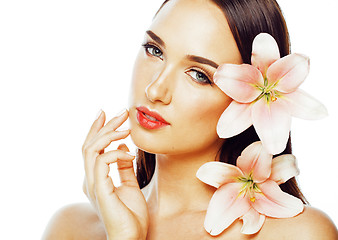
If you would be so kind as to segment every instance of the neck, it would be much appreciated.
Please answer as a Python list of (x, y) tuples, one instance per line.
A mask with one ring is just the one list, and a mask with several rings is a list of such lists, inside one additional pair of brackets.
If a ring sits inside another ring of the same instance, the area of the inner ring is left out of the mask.
[(148, 189), (147, 199), (149, 211), (152, 214), (162, 217), (177, 215), (183, 212), (197, 212), (206, 211), (210, 200), (213, 194), (216, 189), (200, 181), (196, 176), (197, 169), (207, 162), (217, 160), (216, 158), (217, 152), (220, 146), (215, 146), (214, 149), (208, 149), (208, 151), (201, 152), (194, 154), (169, 155), (157, 154), (156, 157), (156, 166), (154, 174), (151, 181), (147, 187)]

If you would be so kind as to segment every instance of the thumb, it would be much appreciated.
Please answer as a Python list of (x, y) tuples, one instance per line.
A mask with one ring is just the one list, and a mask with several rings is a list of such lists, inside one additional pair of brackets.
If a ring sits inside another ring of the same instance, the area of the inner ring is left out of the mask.
[[(133, 161), (127, 160), (118, 160), (117, 162), (118, 172), (119, 170), (120, 180), (122, 185), (126, 185), (130, 186), (137, 187), (139, 186), (136, 178), (133, 165)], [(128, 152), (129, 152), (129, 148), (125, 145), (127, 144), (120, 144), (118, 147), (118, 149)]]
[(129, 149), (126, 144), (123, 143), (119, 145), (118, 148), (119, 150), (123, 150), (124, 151), (129, 152)]

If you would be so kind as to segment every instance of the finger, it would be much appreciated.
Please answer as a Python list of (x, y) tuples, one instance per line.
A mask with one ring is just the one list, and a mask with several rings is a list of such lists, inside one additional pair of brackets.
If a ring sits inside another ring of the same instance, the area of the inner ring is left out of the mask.
[(112, 179), (109, 175), (109, 164), (116, 162), (119, 159), (123, 159), (132, 161), (134, 157), (121, 150), (115, 150), (103, 154), (99, 156), (96, 160), (95, 165), (95, 189), (94, 193), (96, 204), (98, 207), (100, 216), (102, 216), (103, 220), (106, 219), (110, 222), (119, 222), (120, 218), (119, 214), (112, 214), (112, 212), (107, 210), (115, 209), (118, 213), (122, 208), (124, 212), (126, 210), (126, 206), (122, 203), (117, 194), (115, 194), (115, 187)]
[(114, 130), (107, 132), (103, 135), (97, 138), (91, 142), (87, 149), (87, 153), (88, 152), (100, 153), (103, 150), (110, 145), (111, 142), (123, 139), (127, 137), (130, 133), (130, 129), (122, 131), (114, 131)]
[(93, 190), (91, 193), (90, 191), (88, 187), (89, 187), (87, 182), (87, 178), (85, 177), (84, 179), (82, 188), (84, 193), (94, 208), (97, 209), (96, 201), (95, 196)]
[[(134, 170), (133, 161), (125, 161), (121, 159), (120, 158), (117, 162), (118, 169), (120, 178), (121, 184), (124, 185), (135, 187), (139, 187), (138, 183)], [(124, 151), (129, 152), (129, 148), (124, 144), (120, 144), (118, 148), (119, 149)]]
[[(122, 139), (126, 137), (130, 134), (130, 129), (125, 131), (118, 132), (114, 131), (106, 134), (108, 136), (104, 136), (96, 141), (91, 143), (92, 144), (85, 149), (84, 157), (84, 161), (87, 186), (87, 191), (92, 198), (94, 197), (93, 192), (94, 194), (94, 170), (95, 162), (97, 158), (103, 150), (106, 147), (113, 141)], [(105, 153), (101, 154), (102, 155)]]
[(85, 148), (88, 144), (96, 135), (104, 125), (106, 118), (105, 112), (101, 110), (97, 118), (93, 123), (86, 137), (85, 141), (83, 145), (83, 148)]
[(116, 149), (124, 150), (122, 151), (129, 152), (129, 149), (126, 144), (122, 143), (118, 146), (119, 147)]
[(126, 130), (124, 131), (115, 131), (109, 132), (105, 135), (95, 141), (91, 142), (90, 146), (88, 146), (85, 150), (84, 155), (84, 159), (85, 169), (87, 177), (90, 177), (90, 173), (92, 172), (96, 157), (101, 154), (104, 149), (113, 141), (115, 141), (120, 140), (125, 138), (130, 134), (130, 130)]
[(109, 164), (116, 162), (118, 159), (122, 159), (125, 161), (132, 161), (135, 157), (121, 150), (113, 150), (100, 155), (96, 158), (94, 172), (95, 187), (95, 191), (99, 193), (100, 194), (108, 193), (108, 194), (114, 191), (115, 187), (111, 178), (109, 175)]
[(100, 130), (98, 134), (101, 135), (102, 135), (110, 131), (114, 131), (118, 128), (128, 119), (129, 113), (127, 110), (124, 110), (124, 112), (118, 116), (117, 116), (113, 118), (101, 129)]

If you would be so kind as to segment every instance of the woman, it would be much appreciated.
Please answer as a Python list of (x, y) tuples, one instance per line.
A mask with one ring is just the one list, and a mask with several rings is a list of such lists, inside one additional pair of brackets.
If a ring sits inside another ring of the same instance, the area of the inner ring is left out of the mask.
[[(257, 34), (264, 32), (271, 34), (277, 41), (281, 55), (289, 54), (287, 29), (278, 6), (274, 1), (264, 0), (221, 1), (185, 0), (171, 0), (164, 2), (145, 35), (144, 43), (137, 57), (133, 73), (130, 109), (105, 124), (105, 115), (102, 111), (91, 128), (83, 146), (86, 176), (84, 184), (84, 190), (92, 205), (74, 205), (63, 209), (55, 215), (46, 231), (44, 239), (232, 239), (337, 239), (337, 232), (335, 227), (325, 214), (307, 206), (303, 212), (296, 217), (283, 219), (267, 218), (263, 227), (257, 234), (247, 236), (240, 233), (241, 221), (237, 220), (228, 228), (216, 237), (210, 236), (202, 227), (208, 205), (216, 189), (198, 180), (195, 175), (197, 171), (204, 163), (212, 161), (221, 161), (234, 164), (243, 149), (259, 139), (252, 127), (233, 138), (223, 139), (217, 135), (216, 126), (221, 115), (232, 100), (213, 83), (213, 75), (220, 64), (227, 63), (237, 64), (250, 63), (252, 41)], [(104, 152), (105, 148), (113, 141), (126, 138), (130, 134), (138, 149), (137, 179), (135, 175), (132, 162), (134, 158), (126, 145), (121, 144), (116, 151)], [(109, 164), (117, 161), (122, 187), (115, 188), (109, 175)], [(294, 180), (292, 179), (280, 187), (285, 191), (305, 201)], [(116, 130), (129, 118), (131, 125), (131, 130), (120, 131)], [(291, 153), (290, 138), (284, 153)]]

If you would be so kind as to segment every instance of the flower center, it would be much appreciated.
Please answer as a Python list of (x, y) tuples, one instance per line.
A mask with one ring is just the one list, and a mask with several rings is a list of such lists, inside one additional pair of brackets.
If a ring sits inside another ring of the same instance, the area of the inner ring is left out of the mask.
[(254, 101), (257, 101), (264, 97), (266, 99), (267, 103), (271, 102), (275, 102), (278, 98), (280, 95), (278, 91), (274, 89), (276, 85), (276, 83), (271, 85), (268, 85), (268, 81), (266, 77), (264, 80), (264, 86), (257, 86), (258, 89), (263, 92), (257, 97), (258, 98)]
[(261, 193), (261, 191), (258, 186), (254, 181), (251, 174), (250, 173), (248, 177), (239, 177), (237, 178), (239, 182), (240, 182), (243, 184), (239, 194), (243, 194), (249, 198), (251, 202), (255, 202), (256, 199), (255, 196), (256, 193)]
[(269, 101), (274, 102), (277, 100), (277, 95), (276, 91), (272, 90), (271, 90), (268, 88), (264, 88), (262, 92), (263, 96), (265, 96), (265, 97), (268, 103)]

